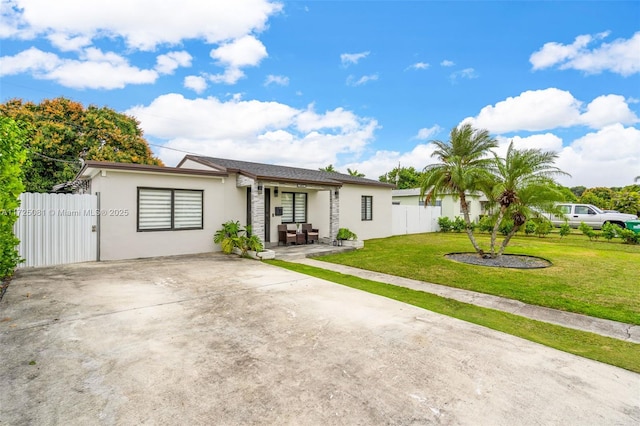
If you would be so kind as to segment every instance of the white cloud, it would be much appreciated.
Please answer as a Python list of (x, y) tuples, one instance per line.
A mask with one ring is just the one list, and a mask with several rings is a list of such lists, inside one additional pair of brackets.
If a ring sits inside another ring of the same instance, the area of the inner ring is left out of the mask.
[(450, 67), (455, 65), (456, 64), (452, 61), (448, 60), (443, 60), (440, 64), (441, 66), (446, 67)]
[(184, 87), (192, 90), (199, 94), (206, 90), (207, 86), (207, 82), (205, 78), (201, 76), (195, 76), (186, 76), (183, 83)]
[(190, 67), (193, 58), (188, 52), (184, 51), (174, 51), (169, 53), (158, 56), (157, 59), (156, 69), (159, 73), (164, 74), (171, 74), (179, 67)]
[(534, 70), (543, 69), (558, 65), (560, 69), (573, 69), (583, 71), (589, 74), (597, 74), (605, 71), (609, 71), (626, 76), (640, 72), (640, 32), (636, 32), (630, 39), (617, 39), (610, 43), (604, 43), (593, 49), (587, 48), (591, 43), (606, 38), (610, 32), (604, 32), (594, 36), (588, 35), (579, 35), (572, 44), (566, 45), (555, 42), (545, 43), (542, 48), (531, 55), (530, 60)]
[(620, 124), (614, 124), (579, 138), (560, 152), (560, 156), (556, 164), (561, 169), (571, 174), (571, 178), (559, 178), (560, 183), (566, 186), (576, 186), (581, 185), (589, 187), (604, 186), (622, 186), (633, 183), (634, 177), (640, 175), (640, 130), (633, 127), (625, 127)]
[(356, 64), (362, 59), (368, 56), (371, 53), (368, 51), (364, 52), (356, 53), (344, 53), (340, 55), (341, 62), (343, 66), (348, 66), (352, 64)]
[(288, 86), (289, 84), (289, 78), (285, 76), (277, 75), (268, 75), (265, 81), (264, 85), (267, 86), (274, 84), (282, 86)]
[(411, 151), (403, 153), (396, 151), (391, 151), (385, 150), (377, 151), (370, 157), (361, 161), (352, 161), (338, 167), (339, 171), (348, 168), (364, 173), (367, 178), (376, 179), (395, 168), (400, 164), (401, 167), (413, 167), (420, 172), (427, 164), (432, 164), (436, 161), (430, 156), (434, 151), (434, 146), (431, 144), (417, 144)]
[(218, 65), (225, 67), (224, 73), (213, 75), (211, 81), (218, 83), (234, 84), (240, 79), (244, 77), (244, 73), (241, 69), (242, 67), (255, 66), (259, 64), (261, 60), (268, 56), (266, 48), (258, 39), (251, 35), (246, 35), (238, 39), (223, 44), (218, 48), (211, 50), (210, 56), (217, 61)]
[(433, 126), (429, 128), (423, 128), (419, 129), (418, 133), (414, 138), (414, 139), (425, 140), (429, 139), (443, 130), (440, 126), (436, 125)]
[(57, 48), (62, 51), (78, 51), (86, 47), (91, 45), (91, 38), (84, 36), (72, 36), (62, 33), (53, 33), (48, 36), (49, 41)]
[(141, 50), (153, 50), (159, 45), (176, 45), (187, 39), (200, 39), (210, 43), (218, 43), (227, 40), (240, 38), (247, 34), (262, 31), (266, 26), (268, 18), (282, 10), (282, 4), (266, 0), (247, 0), (232, 2), (192, 0), (163, 0), (162, 5), (152, 0), (122, 0), (100, 1), (66, 0), (16, 0), (3, 2), (0, 36), (30, 38), (39, 35), (57, 34), (60, 38), (85, 37), (91, 39), (102, 37), (122, 37), (129, 48)]
[(461, 70), (451, 73), (449, 77), (453, 83), (459, 79), (474, 79), (478, 77), (477, 73), (476, 72), (473, 68), (466, 68), (462, 70)]
[(122, 88), (129, 84), (146, 84), (155, 82), (159, 74), (154, 70), (146, 70), (131, 66), (125, 58), (112, 52), (104, 52), (95, 48), (88, 48), (82, 54), (80, 60), (63, 59), (54, 54), (31, 48), (16, 55), (1, 57), (2, 66), (0, 71), (0, 75), (8, 75), (26, 72), (30, 72), (35, 78), (55, 81), (59, 84), (67, 87), (79, 89), (89, 88), (96, 89), (111, 89)]
[[(244, 101), (234, 99), (225, 102), (213, 97), (188, 99), (179, 94), (169, 94), (158, 97), (148, 106), (136, 106), (125, 112), (139, 119), (146, 136), (167, 140), (166, 146), (200, 154), (239, 159), (238, 152), (242, 152), (242, 159), (253, 161), (299, 166), (313, 169), (336, 163), (338, 155), (359, 155), (367, 144), (371, 142), (378, 124), (375, 120), (360, 117), (340, 108), (322, 113), (315, 112), (312, 106), (303, 111), (278, 102)], [(184, 154), (168, 150), (160, 150), (161, 158), (168, 164), (175, 164)]]
[(485, 106), (475, 118), (468, 117), (462, 122), (468, 122), (479, 128), (485, 128), (494, 133), (500, 134), (516, 131), (538, 131), (578, 125), (583, 124), (593, 128), (598, 128), (612, 123), (633, 124), (638, 122), (638, 118), (629, 108), (624, 98), (618, 95), (604, 95), (595, 99), (584, 108), (582, 102), (574, 98), (570, 92), (554, 88), (549, 88), (544, 90), (526, 91), (515, 97), (510, 97), (491, 106)]
[(216, 83), (223, 83), (231, 85), (235, 84), (240, 79), (245, 77), (244, 72), (237, 68), (231, 67), (226, 69), (223, 73), (217, 74), (209, 75), (209, 81)]
[(32, 71), (39, 75), (43, 74), (52, 70), (59, 66), (62, 61), (58, 56), (52, 53), (42, 51), (34, 47), (12, 56), (6, 56), (0, 57), (0, 62), (2, 66), (0, 68), (0, 75), (12, 75)]
[(430, 64), (423, 62), (418, 62), (414, 64), (413, 64), (408, 67), (408, 69), (418, 70), (422, 70), (426, 69), (430, 67)]
[(377, 81), (379, 77), (378, 78), (378, 74), (370, 74), (372, 75), (367, 75), (363, 76), (358, 79), (352, 75), (350, 75), (347, 79), (346, 84), (350, 86), (358, 86), (366, 84), (372, 81)]
[(238, 68), (258, 65), (261, 60), (268, 56), (265, 46), (257, 39), (251, 35), (246, 35), (240, 38), (224, 44), (210, 52), (210, 56), (218, 61), (220, 64), (234, 68)]
[(610, 124), (618, 123), (627, 124), (634, 124), (639, 121), (638, 117), (630, 110), (627, 102), (623, 96), (617, 95), (604, 95), (598, 97), (588, 104), (587, 109), (580, 117), (580, 121), (592, 128), (598, 129)]
[(498, 148), (493, 151), (500, 156), (505, 156), (510, 143), (513, 142), (514, 148), (522, 150), (527, 149), (539, 149), (543, 151), (549, 151), (557, 153), (561, 152), (563, 148), (563, 140), (559, 137), (551, 133), (547, 133), (543, 134), (537, 134), (525, 137), (516, 136), (507, 138), (499, 135), (497, 138), (499, 144)]

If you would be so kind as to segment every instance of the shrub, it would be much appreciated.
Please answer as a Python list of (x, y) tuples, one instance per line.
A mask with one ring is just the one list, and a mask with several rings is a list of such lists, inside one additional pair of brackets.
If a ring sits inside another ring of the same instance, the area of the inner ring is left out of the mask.
[(579, 227), (578, 229), (591, 240), (596, 239), (597, 239), (599, 235), (593, 230), (594, 229), (585, 223), (585, 222), (581, 222)]
[(27, 160), (27, 155), (24, 147), (25, 133), (14, 120), (7, 117), (0, 117), (0, 241), (0, 288), (4, 278), (12, 276), (18, 264), (22, 261), (16, 248), (19, 243), (13, 232), (13, 227), (18, 218), (16, 210), (20, 205), (19, 196), (24, 189), (23, 182), (23, 166)]
[(336, 238), (339, 240), (356, 240), (358, 236), (347, 228), (339, 228), (338, 233)]
[(524, 229), (525, 234), (527, 235), (531, 235), (535, 233), (538, 227), (535, 222), (531, 221), (527, 221), (525, 224)]
[(549, 234), (550, 233), (552, 229), (552, 225), (549, 221), (545, 220), (543, 220), (538, 223), (536, 227), (536, 231), (535, 231), (538, 236), (538, 237), (542, 238)]
[(633, 230), (627, 229), (620, 229), (619, 232), (620, 236), (625, 244), (640, 244), (640, 234), (635, 234)]
[(488, 216), (483, 216), (480, 220), (478, 224), (478, 229), (482, 232), (488, 232), (488, 233), (492, 232), (494, 224), (494, 222), (492, 218)]
[(465, 230), (466, 228), (466, 224), (463, 218), (459, 217), (456, 217), (453, 222), (452, 225), (452, 230), (459, 233)]
[(453, 225), (451, 220), (448, 217), (442, 216), (438, 218), (438, 223), (441, 232), (449, 232), (452, 228)]
[(514, 226), (514, 224), (512, 220), (503, 220), (499, 227), (499, 231), (502, 235), (506, 236), (513, 230)]
[(608, 241), (609, 241), (618, 235), (618, 230), (622, 229), (621, 228), (608, 222), (604, 224), (603, 223), (601, 235)]
[(569, 224), (567, 223), (565, 223), (560, 226), (559, 234), (560, 233), (561, 238), (570, 234), (571, 232), (571, 228)]

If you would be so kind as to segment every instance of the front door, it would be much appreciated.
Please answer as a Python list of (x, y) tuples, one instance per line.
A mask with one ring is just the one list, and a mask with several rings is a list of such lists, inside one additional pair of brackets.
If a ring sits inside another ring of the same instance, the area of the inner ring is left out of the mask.
[(266, 243), (270, 242), (270, 211), (271, 211), (270, 207), (271, 193), (270, 188), (265, 188), (264, 193), (264, 223), (265, 229), (264, 242)]

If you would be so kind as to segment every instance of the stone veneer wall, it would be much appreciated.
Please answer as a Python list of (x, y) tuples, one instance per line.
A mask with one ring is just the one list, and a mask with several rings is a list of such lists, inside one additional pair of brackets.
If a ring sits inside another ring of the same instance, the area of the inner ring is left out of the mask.
[(339, 223), (339, 218), (340, 214), (339, 210), (339, 196), (335, 196), (337, 190), (339, 194), (339, 187), (335, 187), (330, 190), (330, 233), (329, 238), (331, 243), (336, 240), (340, 224)]

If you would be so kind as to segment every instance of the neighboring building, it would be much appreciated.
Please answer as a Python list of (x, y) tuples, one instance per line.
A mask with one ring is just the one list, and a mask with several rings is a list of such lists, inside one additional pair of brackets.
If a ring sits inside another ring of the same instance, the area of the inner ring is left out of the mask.
[(333, 243), (340, 227), (350, 228), (361, 240), (391, 236), (391, 190), (395, 186), (377, 181), (338, 173), (216, 158), (188, 155), (174, 168), (131, 164), (87, 161), (77, 177), (82, 181), (82, 192), (98, 194), (101, 213), (99, 227), (99, 259), (108, 260), (208, 252), (214, 249), (212, 239), (215, 232), (227, 220), (239, 221), (243, 225), (250, 224), (253, 230), (267, 245), (278, 242), (277, 226), (282, 223), (310, 223), (319, 230), (321, 241)]
[[(392, 190), (392, 203), (395, 205), (403, 205), (424, 206), (424, 198), (420, 198), (420, 188), (413, 188), (411, 189)], [(453, 220), (456, 217), (462, 217), (459, 198), (455, 198), (451, 195), (447, 195), (442, 197), (439, 197), (431, 204), (442, 207), (441, 215), (449, 218)], [(469, 209), (470, 217), (472, 222), (477, 222), (481, 216), (487, 214), (487, 199), (485, 195), (467, 194), (467, 201), (469, 204)]]

